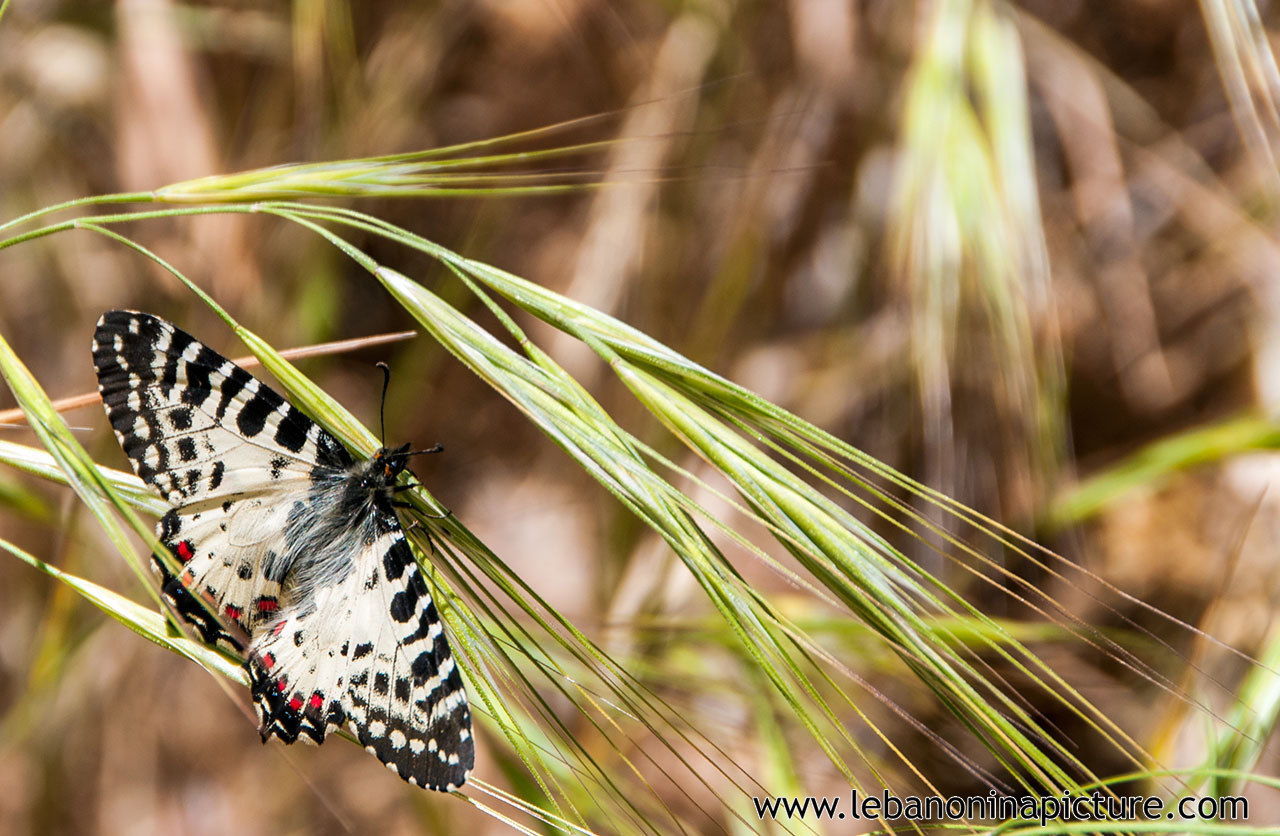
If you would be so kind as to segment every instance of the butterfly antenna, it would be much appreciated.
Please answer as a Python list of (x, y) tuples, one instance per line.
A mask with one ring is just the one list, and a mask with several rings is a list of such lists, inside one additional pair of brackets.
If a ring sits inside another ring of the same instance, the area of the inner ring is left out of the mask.
[(384, 375), (384, 385), (382, 390), (380, 408), (380, 441), (385, 448), (385, 402), (391, 374), (388, 364), (384, 362), (379, 362), (375, 365), (382, 370)]

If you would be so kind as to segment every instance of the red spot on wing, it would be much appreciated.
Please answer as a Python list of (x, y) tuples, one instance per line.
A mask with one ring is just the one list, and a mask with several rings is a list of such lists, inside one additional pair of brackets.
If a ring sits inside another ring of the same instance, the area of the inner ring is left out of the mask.
[(289, 704), (289, 708), (294, 711), (296, 711), (300, 709), (302, 705), (302, 699), (298, 696), (295, 695), (290, 699)]
[(194, 553), (190, 541), (183, 541), (178, 544), (177, 549), (178, 555), (183, 563), (189, 562), (194, 557)]
[(318, 692), (316, 692), (311, 695), (309, 702), (310, 707), (314, 709), (320, 709), (323, 705), (323, 696)]
[(230, 619), (238, 621), (241, 618), (242, 612), (241, 608), (230, 604), (225, 605), (225, 612)]
[(266, 670), (270, 670), (275, 664), (275, 659), (272, 653), (267, 653), (262, 656), (262, 662), (263, 666)]
[(278, 602), (275, 597), (264, 596), (257, 599), (255, 603), (258, 610), (264, 613), (278, 610)]
[(278, 635), (282, 632), (286, 625), (287, 621), (281, 621), (274, 626), (271, 632), (273, 636)]
[(282, 679), (277, 682), (277, 692), (284, 692), (287, 688), (286, 680)]

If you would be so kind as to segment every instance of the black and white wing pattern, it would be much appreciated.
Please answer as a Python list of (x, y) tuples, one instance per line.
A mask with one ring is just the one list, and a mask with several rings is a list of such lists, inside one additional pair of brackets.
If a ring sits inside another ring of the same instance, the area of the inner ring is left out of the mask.
[(335, 438), (253, 376), (168, 322), (145, 313), (111, 310), (98, 321), (93, 350), (101, 395), (115, 433), (138, 475), (172, 506), (159, 522), (158, 536), (182, 565), (178, 577), (153, 556), (166, 600), (208, 641), (245, 653), (262, 737), (322, 742), (327, 732), (346, 725), (370, 752), (409, 783), (446, 792), (461, 786), (475, 763), (467, 697), (435, 607), (391, 503), (398, 474), (406, 468), (408, 447), (379, 451), (372, 460), (356, 462)]

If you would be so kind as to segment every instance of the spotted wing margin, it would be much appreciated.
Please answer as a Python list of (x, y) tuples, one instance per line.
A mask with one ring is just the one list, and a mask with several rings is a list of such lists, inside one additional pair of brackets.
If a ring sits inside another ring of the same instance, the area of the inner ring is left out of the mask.
[(115, 433), (135, 471), (174, 507), (161, 521), (156, 533), (184, 567), (177, 578), (160, 560), (153, 558), (166, 599), (198, 630), (204, 640), (243, 650), (254, 628), (274, 619), (279, 591), (278, 578), (269, 578), (266, 568), (284, 524), (274, 518), (290, 498), (305, 494), (317, 469), (349, 467), (352, 459), (336, 440), (264, 383), (172, 324), (146, 313), (116, 310), (105, 313), (95, 329), (93, 353), (103, 403)]
[(436, 608), (395, 515), (380, 514), (369, 527), (373, 533), (356, 558), (352, 570), (341, 581), (283, 609), (281, 620), (251, 648), (248, 666), (263, 739), (276, 736), (289, 743), (301, 737), (320, 743), (329, 729), (347, 725), (369, 752), (411, 785), (448, 792), (462, 786), (474, 765), (475, 752), (466, 693)]

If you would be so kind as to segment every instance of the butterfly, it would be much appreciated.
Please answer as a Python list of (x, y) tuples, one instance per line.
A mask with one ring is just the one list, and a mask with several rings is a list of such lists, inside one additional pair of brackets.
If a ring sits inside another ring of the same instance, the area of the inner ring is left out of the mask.
[(171, 323), (146, 313), (116, 310), (103, 314), (95, 329), (93, 355), (103, 403), (116, 435), (137, 474), (171, 505), (158, 524), (158, 537), (181, 565), (177, 575), (156, 555), (151, 558), (166, 600), (204, 640), (244, 654), (262, 739), (323, 741), (328, 732), (347, 727), (370, 753), (411, 784), (445, 792), (461, 787), (474, 765), (474, 742), (466, 693), (436, 609), (399, 522), (394, 503), (410, 448), (380, 449), (370, 460), (356, 461), (336, 439), (268, 386)]

